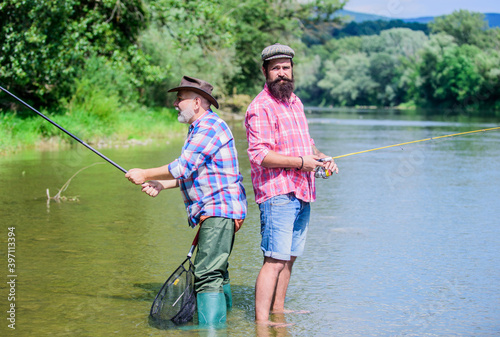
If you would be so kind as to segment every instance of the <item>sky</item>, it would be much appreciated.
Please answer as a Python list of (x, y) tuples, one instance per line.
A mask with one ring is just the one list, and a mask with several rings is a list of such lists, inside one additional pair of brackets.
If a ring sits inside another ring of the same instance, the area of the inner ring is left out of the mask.
[(485, 13), (500, 13), (500, 0), (348, 0), (343, 10), (345, 10), (396, 18), (412, 18), (428, 16), (437, 16), (450, 14), (456, 10), (464, 9), (469, 11)]

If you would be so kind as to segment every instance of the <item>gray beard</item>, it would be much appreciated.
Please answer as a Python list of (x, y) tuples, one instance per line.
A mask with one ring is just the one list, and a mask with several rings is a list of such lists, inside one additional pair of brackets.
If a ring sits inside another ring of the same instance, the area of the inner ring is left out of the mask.
[(191, 108), (187, 108), (182, 111), (178, 110), (179, 111), (178, 120), (181, 123), (188, 124), (190, 120), (195, 114), (194, 110)]

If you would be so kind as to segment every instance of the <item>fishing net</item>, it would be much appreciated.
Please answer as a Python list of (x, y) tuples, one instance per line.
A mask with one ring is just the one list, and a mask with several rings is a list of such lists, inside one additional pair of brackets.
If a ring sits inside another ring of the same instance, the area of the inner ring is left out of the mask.
[(156, 297), (152, 305), (150, 312), (150, 317), (155, 325), (159, 327), (165, 327), (173, 323), (177, 325), (186, 323), (192, 320), (196, 309), (196, 296), (194, 290), (194, 267), (189, 256), (174, 272), (163, 285)]
[(194, 289), (194, 282), (195, 278), (194, 271), (194, 266), (191, 260), (191, 257), (198, 242), (199, 229), (186, 258), (181, 264), (170, 276), (163, 285), (157, 295), (152, 305), (150, 312), (150, 320), (155, 327), (164, 328), (168, 328), (172, 323), (177, 325), (186, 323), (192, 320), (196, 309), (196, 295)]

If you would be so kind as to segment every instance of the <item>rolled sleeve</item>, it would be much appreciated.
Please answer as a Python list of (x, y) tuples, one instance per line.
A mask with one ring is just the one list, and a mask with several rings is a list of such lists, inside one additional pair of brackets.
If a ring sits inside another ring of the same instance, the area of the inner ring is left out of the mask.
[(168, 169), (169, 171), (175, 179), (179, 179), (180, 175), (181, 177), (181, 172), (179, 163), (178, 158), (168, 165)]
[(261, 149), (263, 150), (257, 151), (248, 151), (250, 161), (254, 163), (254, 164), (261, 165), (264, 159), (267, 155), (269, 153), (269, 149), (265, 148)]
[(260, 165), (269, 152), (269, 151), (274, 149), (275, 140), (273, 131), (274, 129), (272, 121), (270, 121), (269, 116), (265, 108), (259, 110), (259, 109), (254, 108), (247, 111), (245, 123), (247, 132), (248, 150), (247, 150), (250, 161), (255, 164)]

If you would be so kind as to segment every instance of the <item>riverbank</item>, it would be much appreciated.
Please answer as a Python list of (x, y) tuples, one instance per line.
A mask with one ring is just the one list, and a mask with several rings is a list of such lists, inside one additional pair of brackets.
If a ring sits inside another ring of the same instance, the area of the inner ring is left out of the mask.
[[(177, 122), (177, 110), (165, 108), (149, 109), (142, 107), (103, 116), (76, 111), (70, 113), (58, 114), (42, 111), (43, 114), (74, 135), (97, 149), (101, 148), (118, 147), (149, 144), (156, 139), (162, 139), (174, 136), (182, 136), (185, 132), (186, 126)], [(36, 115), (25, 118), (16, 114), (8, 113), (1, 113), (0, 118), (0, 156), (12, 154), (25, 149), (50, 150), (56, 150), (69, 147), (75, 142), (71, 137), (47, 121)]]
[[(187, 126), (179, 123), (177, 119), (177, 110), (169, 108), (148, 108), (141, 106), (130, 108), (124, 108), (117, 110), (108, 108), (106, 112), (85, 112), (97, 110), (75, 110), (62, 114), (58, 114), (42, 111), (43, 114), (70, 132), (96, 149), (125, 147), (147, 145), (158, 140), (185, 136)], [(23, 150), (32, 149), (47, 151), (63, 149), (73, 146), (75, 142), (72, 138), (47, 121), (35, 114), (27, 118), (13, 113), (0, 113), (0, 156), (6, 156)], [(414, 118), (420, 115), (419, 119), (426, 118), (438, 121), (473, 123), (490, 122), (499, 118), (492, 118), (492, 111), (487, 111), (471, 114), (461, 111), (430, 109), (426, 110), (420, 109), (380, 108), (368, 107), (358, 108), (339, 107), (335, 108), (317, 107), (305, 107), (305, 112), (309, 114), (339, 114), (340, 118), (354, 115), (358, 118), (364, 118), (370, 115), (387, 118), (398, 115)], [(234, 108), (227, 104), (225, 108), (232, 112), (216, 110), (218, 115), (230, 124), (241, 123), (244, 118), (244, 113), (235, 111), (245, 111), (241, 104)]]

